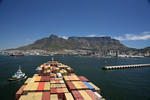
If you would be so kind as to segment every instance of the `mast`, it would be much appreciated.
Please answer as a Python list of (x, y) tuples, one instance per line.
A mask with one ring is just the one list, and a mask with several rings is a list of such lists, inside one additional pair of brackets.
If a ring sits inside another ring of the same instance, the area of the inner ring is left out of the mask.
[(21, 65), (19, 65), (19, 69), (21, 70)]
[(53, 63), (54, 59), (52, 56), (52, 61)]

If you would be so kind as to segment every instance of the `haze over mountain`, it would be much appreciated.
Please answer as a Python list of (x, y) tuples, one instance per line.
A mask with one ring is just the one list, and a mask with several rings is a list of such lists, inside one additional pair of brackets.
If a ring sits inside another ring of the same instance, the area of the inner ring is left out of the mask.
[(123, 51), (131, 49), (132, 48), (129, 48), (120, 43), (120, 41), (115, 39), (113, 39), (110, 37), (68, 37), (68, 39), (65, 39), (52, 34), (50, 37), (44, 38), (41, 39), (36, 41), (33, 43), (26, 46), (20, 47), (16, 49), (22, 50), (39, 49), (53, 51), (67, 49), (72, 49), (76, 50), (74, 49), (90, 50), (102, 51), (107, 50), (123, 50)]

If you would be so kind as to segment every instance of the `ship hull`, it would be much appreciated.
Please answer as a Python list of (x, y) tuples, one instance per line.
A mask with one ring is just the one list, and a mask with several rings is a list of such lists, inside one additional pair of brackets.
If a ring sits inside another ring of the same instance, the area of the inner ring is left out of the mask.
[(23, 77), (19, 78), (8, 78), (8, 81), (16, 81), (24, 78), (26, 76), (24, 75)]

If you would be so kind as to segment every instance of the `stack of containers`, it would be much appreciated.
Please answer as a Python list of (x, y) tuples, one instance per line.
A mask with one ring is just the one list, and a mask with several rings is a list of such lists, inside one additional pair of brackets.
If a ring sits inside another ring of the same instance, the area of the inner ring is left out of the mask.
[(68, 93), (69, 92), (67, 88), (66, 89), (66, 84), (65, 84), (63, 79), (61, 78), (52, 78), (50, 79), (51, 89), (50, 93), (52, 94), (56, 94), (55, 95), (57, 94), (58, 95), (58, 99), (59, 99), (63, 100), (64, 96), (64, 93)]
[(74, 73), (74, 70), (70, 67), (69, 66), (66, 70), (70, 73)]
[[(46, 63), (45, 63), (38, 67), (37, 68), (38, 74), (33, 74), (35, 75), (31, 78), (28, 78), (25, 82), (23, 86), (16, 92), (16, 99), (21, 98), (18, 100), (104, 100), (100, 94), (100, 88), (99, 88), (88, 80), (88, 79), (83, 76), (79, 76), (79, 77), (75, 74), (73, 73), (73, 69), (68, 66), (61, 63), (59, 63), (55, 61), (50, 61)], [(69, 88), (69, 92), (68, 90)], [(67, 72), (64, 72), (65, 71)]]
[(98, 94), (98, 96), (96, 91), (96, 93), (91, 91), (92, 90), (75, 90), (71, 92), (73, 93), (72, 94), (75, 99), (76, 100), (104, 100), (106, 99), (102, 98), (102, 96)]
[(64, 80), (67, 81), (80, 81), (80, 80), (77, 75), (73, 74), (66, 76), (64, 76)]
[(59, 72), (63, 75), (67, 75), (68, 73), (65, 69), (61, 69)]

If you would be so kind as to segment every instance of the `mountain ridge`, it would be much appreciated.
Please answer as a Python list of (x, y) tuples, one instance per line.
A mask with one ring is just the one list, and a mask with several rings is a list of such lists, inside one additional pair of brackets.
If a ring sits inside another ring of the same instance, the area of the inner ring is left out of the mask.
[(119, 40), (113, 39), (110, 37), (68, 37), (68, 39), (65, 39), (57, 36), (53, 34), (51, 35), (50, 36), (50, 37), (43, 38), (38, 40), (31, 44), (17, 48), (15, 49), (22, 50), (39, 49), (47, 50), (49, 51), (53, 51), (67, 49), (75, 49), (92, 50), (101, 51), (113, 49), (111, 50), (127, 50), (132, 49), (125, 46), (126, 45), (121, 44)]

